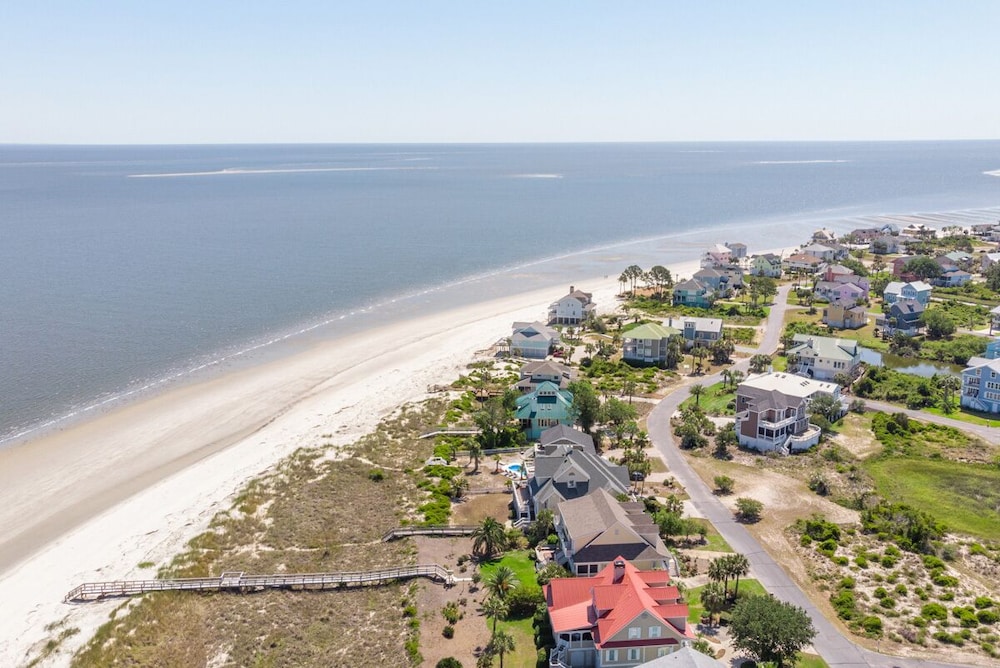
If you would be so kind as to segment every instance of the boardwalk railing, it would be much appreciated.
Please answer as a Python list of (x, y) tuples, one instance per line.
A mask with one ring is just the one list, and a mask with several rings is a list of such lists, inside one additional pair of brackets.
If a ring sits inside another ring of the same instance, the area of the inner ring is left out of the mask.
[(414, 526), (398, 527), (391, 530), (382, 537), (382, 542), (388, 542), (395, 539), (408, 536), (419, 535), (442, 536), (463, 536), (470, 535), (477, 529), (477, 525), (460, 525), (456, 526), (446, 525), (432, 525), (428, 526)]
[(454, 584), (454, 576), (450, 571), (437, 564), (429, 564), (373, 571), (302, 574), (249, 575), (240, 572), (227, 572), (218, 577), (104, 582), (82, 584), (67, 593), (63, 602), (82, 602), (114, 597), (124, 597), (156, 591), (212, 591), (251, 592), (268, 589), (317, 590), (346, 587), (377, 586), (411, 578), (425, 577), (433, 581), (448, 585)]

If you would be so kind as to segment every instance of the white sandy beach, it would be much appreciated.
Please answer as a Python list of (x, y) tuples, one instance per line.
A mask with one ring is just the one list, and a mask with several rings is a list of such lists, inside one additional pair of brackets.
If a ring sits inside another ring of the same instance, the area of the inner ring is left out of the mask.
[[(616, 277), (588, 280), (571, 277), (562, 285), (457, 309), (320, 344), (293, 356), (167, 392), (0, 453), (0, 596), (4, 612), (0, 621), (0, 665), (21, 665), (34, 656), (37, 645), (55, 634), (45, 627), (65, 619), (64, 627), (77, 627), (81, 631), (43, 665), (66, 665), (73, 650), (86, 641), (120, 601), (71, 606), (61, 602), (65, 592), (84, 581), (152, 578), (156, 569), (138, 569), (140, 562), (165, 563), (219, 511), (227, 508), (241, 486), (299, 447), (324, 443), (345, 444), (372, 430), (379, 420), (402, 404), (426, 397), (428, 386), (452, 382), (476, 354), (510, 332), (511, 321), (543, 319), (548, 304), (564, 294), (569, 283), (592, 293), (601, 311), (615, 307)], [(698, 266), (696, 261), (670, 267), (675, 277), (690, 277)]]

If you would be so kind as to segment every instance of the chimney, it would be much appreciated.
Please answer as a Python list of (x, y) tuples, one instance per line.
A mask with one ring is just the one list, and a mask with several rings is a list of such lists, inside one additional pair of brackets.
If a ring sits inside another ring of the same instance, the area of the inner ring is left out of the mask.
[(618, 584), (622, 582), (625, 572), (625, 564), (624, 560), (620, 559), (615, 559), (614, 564), (613, 583)]
[(571, 285), (569, 289), (569, 293), (572, 294), (575, 290), (575, 286)]

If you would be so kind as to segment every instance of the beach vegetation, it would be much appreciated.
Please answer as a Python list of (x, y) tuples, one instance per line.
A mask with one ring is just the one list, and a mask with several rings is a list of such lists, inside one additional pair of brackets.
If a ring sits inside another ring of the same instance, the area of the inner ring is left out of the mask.
[(733, 608), (730, 618), (730, 629), (735, 647), (745, 651), (759, 662), (772, 662), (779, 668), (786, 665), (794, 665), (800, 650), (812, 641), (817, 633), (808, 615), (802, 608), (779, 601), (771, 596), (749, 596), (741, 599)]

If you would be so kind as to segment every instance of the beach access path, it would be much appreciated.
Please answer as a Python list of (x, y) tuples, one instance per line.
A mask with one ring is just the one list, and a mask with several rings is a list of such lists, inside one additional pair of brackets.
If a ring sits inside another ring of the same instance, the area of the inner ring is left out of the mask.
[[(884, 655), (873, 652), (857, 645), (843, 634), (839, 628), (830, 622), (746, 528), (735, 520), (732, 511), (725, 507), (687, 462), (674, 438), (670, 420), (682, 402), (690, 396), (690, 383), (680, 387), (662, 400), (647, 417), (647, 429), (653, 445), (662, 455), (670, 471), (683, 486), (700, 515), (708, 519), (736, 552), (744, 554), (750, 562), (751, 570), (767, 591), (780, 600), (803, 608), (812, 619), (817, 632), (812, 646), (832, 668), (944, 668), (962, 665)], [(756, 352), (770, 355), (777, 349), (784, 318), (790, 286), (780, 287), (769, 315), (764, 336)], [(722, 381), (721, 373), (697, 378), (697, 382), (706, 385)], [(747, 373), (750, 359), (742, 359), (732, 367)], [(926, 419), (925, 414), (917, 414), (918, 419)], [(962, 428), (969, 426), (961, 422)]]

